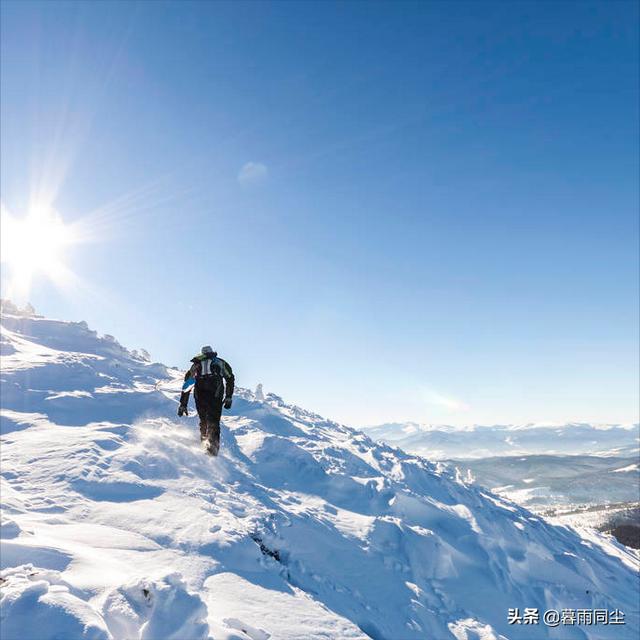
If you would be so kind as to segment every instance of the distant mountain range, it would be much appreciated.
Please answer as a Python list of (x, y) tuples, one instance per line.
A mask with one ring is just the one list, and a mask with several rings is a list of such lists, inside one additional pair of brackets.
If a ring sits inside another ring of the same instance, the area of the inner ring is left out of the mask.
[(603, 425), (580, 423), (570, 423), (562, 425), (541, 424), (477, 426), (459, 428), (443, 425), (431, 425), (408, 422), (404, 423), (390, 423), (362, 428), (366, 433), (375, 439), (396, 446), (409, 452), (421, 455), (430, 459), (463, 459), (486, 458), (499, 456), (544, 455), (632, 456), (637, 455), (640, 438), (640, 424), (617, 424)]

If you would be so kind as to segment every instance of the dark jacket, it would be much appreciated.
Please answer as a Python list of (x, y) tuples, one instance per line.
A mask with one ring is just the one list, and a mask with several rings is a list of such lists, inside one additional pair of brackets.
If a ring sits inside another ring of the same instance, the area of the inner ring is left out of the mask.
[[(192, 365), (186, 373), (184, 378), (185, 382), (192, 379), (195, 383), (195, 395), (198, 396), (198, 391), (204, 391), (215, 392), (216, 396), (222, 397), (223, 379), (225, 384), (225, 398), (231, 398), (234, 392), (235, 378), (230, 365), (216, 354), (206, 355), (201, 354), (194, 357), (191, 361)], [(187, 405), (191, 389), (182, 392), (180, 400), (180, 404), (185, 406)]]

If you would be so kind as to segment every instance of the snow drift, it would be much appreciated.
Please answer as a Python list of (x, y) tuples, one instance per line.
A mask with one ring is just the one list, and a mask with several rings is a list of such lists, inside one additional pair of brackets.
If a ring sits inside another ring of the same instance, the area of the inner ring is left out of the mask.
[[(609, 537), (552, 525), (524, 509), (452, 477), (444, 466), (372, 441), (368, 436), (287, 404), (273, 394), (261, 400), (240, 388), (233, 410), (223, 418), (221, 457), (214, 459), (202, 454), (194, 417), (179, 422), (174, 416), (181, 374), (124, 349), (113, 338), (99, 337), (84, 324), (49, 320), (6, 306), (2, 316), (2, 592), (0, 618), (3, 640), (144, 638), (150, 640), (348, 638), (445, 640), (565, 638), (570, 639), (637, 638), (638, 629), (638, 585), (635, 556)], [(627, 617), (625, 626), (582, 626), (508, 625), (509, 607), (548, 609), (621, 609)]]

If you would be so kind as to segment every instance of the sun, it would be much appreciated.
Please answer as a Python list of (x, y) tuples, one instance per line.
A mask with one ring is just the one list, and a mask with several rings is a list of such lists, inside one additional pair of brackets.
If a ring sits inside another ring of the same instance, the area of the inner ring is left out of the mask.
[(8, 278), (3, 277), (10, 290), (9, 295), (28, 295), (33, 279), (37, 276), (44, 276), (59, 285), (63, 285), (68, 281), (71, 274), (64, 261), (68, 248), (75, 243), (77, 239), (72, 227), (65, 224), (57, 211), (50, 207), (35, 207), (23, 217), (12, 216), (3, 206), (0, 225), (1, 235), (0, 260), (9, 271)]

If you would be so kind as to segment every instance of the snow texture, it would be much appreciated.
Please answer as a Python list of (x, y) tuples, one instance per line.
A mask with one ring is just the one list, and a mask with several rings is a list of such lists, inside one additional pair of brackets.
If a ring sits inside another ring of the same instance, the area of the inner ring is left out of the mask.
[[(84, 324), (51, 320), (7, 306), (2, 315), (2, 565), (0, 619), (2, 640), (92, 639), (255, 640), (317, 639), (442, 640), (567, 638), (578, 640), (638, 637), (638, 581), (636, 556), (608, 536), (553, 525), (523, 508), (455, 477), (445, 466), (373, 441), (366, 435), (290, 405), (271, 393), (259, 401), (253, 393), (239, 388), (233, 408), (223, 419), (221, 456), (212, 459), (201, 451), (195, 417), (175, 418), (182, 373), (128, 351), (111, 338), (100, 338)], [(508, 625), (509, 607), (622, 609), (627, 617), (625, 626), (582, 626)]]

